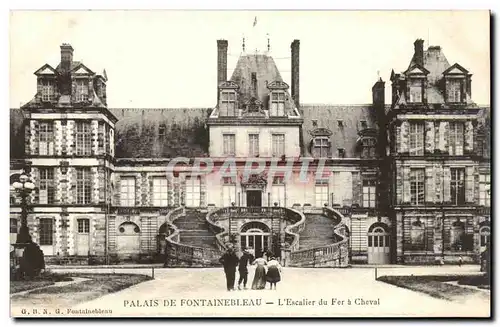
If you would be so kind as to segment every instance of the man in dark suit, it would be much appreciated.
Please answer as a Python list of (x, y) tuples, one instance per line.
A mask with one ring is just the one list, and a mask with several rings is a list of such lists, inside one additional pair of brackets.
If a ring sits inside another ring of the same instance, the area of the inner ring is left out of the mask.
[(253, 257), (254, 256), (249, 253), (248, 249), (244, 249), (242, 255), (239, 260), (239, 266), (238, 268), (239, 274), (238, 289), (241, 290), (241, 283), (243, 283), (244, 290), (245, 289), (247, 289), (246, 284), (247, 284), (248, 276), (248, 265), (252, 263), (253, 261)]
[(222, 256), (218, 261), (223, 265), (226, 278), (227, 286), (228, 291), (234, 290), (235, 279), (236, 267), (239, 261), (237, 256), (234, 250), (233, 244), (228, 244), (226, 252)]

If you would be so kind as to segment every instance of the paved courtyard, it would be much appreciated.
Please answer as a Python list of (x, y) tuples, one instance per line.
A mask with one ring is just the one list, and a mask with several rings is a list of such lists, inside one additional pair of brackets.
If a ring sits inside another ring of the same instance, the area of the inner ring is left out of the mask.
[[(489, 302), (477, 297), (470, 297), (461, 302), (451, 302), (434, 298), (427, 295), (375, 281), (375, 268), (320, 269), (285, 268), (282, 281), (278, 285), (278, 290), (246, 290), (230, 292), (225, 290), (225, 281), (222, 268), (190, 269), (157, 269), (155, 271), (155, 279), (103, 297), (75, 306), (74, 310), (112, 310), (111, 316), (297, 316), (361, 317), (378, 316), (449, 316), (489, 316)], [(377, 268), (378, 275), (415, 275), (459, 272), (464, 274), (478, 272), (478, 266), (465, 266), (463, 267), (447, 267)], [(151, 268), (146, 269), (114, 269), (116, 273), (132, 272), (151, 275)], [(111, 272), (113, 269), (102, 268), (98, 272)], [(77, 269), (84, 272), (97, 270)], [(253, 276), (253, 270), (250, 270), (250, 280)], [(56, 269), (62, 272), (67, 269)]]

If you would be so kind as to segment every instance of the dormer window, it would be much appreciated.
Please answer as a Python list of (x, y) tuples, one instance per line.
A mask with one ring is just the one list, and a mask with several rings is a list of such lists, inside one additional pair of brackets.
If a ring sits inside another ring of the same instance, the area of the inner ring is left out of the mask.
[(345, 158), (345, 149), (343, 148), (339, 148), (338, 151), (338, 157), (341, 158)]
[(314, 157), (318, 157), (322, 158), (331, 156), (331, 150), (330, 152), (331, 144), (328, 137), (315, 137), (314, 140), (313, 149), (313, 153)]
[(362, 158), (374, 158), (376, 155), (376, 142), (374, 138), (364, 138), (362, 141)]
[(271, 105), (270, 116), (284, 116), (285, 114), (285, 92), (281, 91), (273, 91), (271, 94)]
[(164, 137), (166, 134), (166, 125), (162, 123), (162, 124), (159, 125), (158, 135), (161, 137)]
[(420, 79), (409, 80), (410, 84), (410, 91), (409, 102), (414, 103), (422, 103), (423, 101), (423, 81), (424, 80)]
[(223, 116), (236, 116), (236, 92), (232, 90), (228, 91), (222, 91), (221, 94), (220, 115)]
[(343, 121), (341, 120), (339, 120), (337, 121), (338, 127), (342, 129), (344, 126)]
[(360, 122), (360, 126), (362, 130), (367, 128), (367, 122), (365, 120), (361, 120)]
[(89, 95), (88, 80), (84, 79), (77, 79), (76, 82), (76, 101), (79, 102), (84, 102), (88, 101)]
[(54, 87), (54, 81), (50, 79), (44, 79), (46, 80), (42, 80), (42, 101), (45, 102), (49, 102), (54, 101), (55, 94)]
[(461, 102), (462, 94), (462, 84), (460, 79), (450, 79), (447, 86), (447, 93), (446, 91), (447, 97), (447, 102), (453, 103), (457, 103)]

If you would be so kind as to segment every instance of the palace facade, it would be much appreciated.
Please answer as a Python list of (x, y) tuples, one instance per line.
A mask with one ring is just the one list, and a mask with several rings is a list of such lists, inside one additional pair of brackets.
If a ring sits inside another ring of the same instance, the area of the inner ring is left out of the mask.
[[(11, 185), (25, 170), (37, 187), (29, 199), (28, 225), (33, 238), (41, 247), (49, 262), (70, 263), (110, 263), (129, 260), (142, 262), (160, 261), (172, 265), (211, 265), (229, 241), (253, 249), (259, 254), (268, 249), (295, 266), (345, 266), (351, 263), (454, 263), (460, 256), (467, 262), (477, 262), (490, 237), (490, 108), (476, 105), (471, 96), (471, 73), (459, 64), (450, 64), (439, 46), (432, 46), (424, 51), (422, 39), (415, 41), (413, 58), (404, 72), (391, 74), (392, 99), (390, 105), (385, 104), (385, 83), (380, 78), (372, 87), (373, 103), (364, 105), (308, 105), (300, 102), (300, 41), (291, 42), (291, 84), (284, 82), (270, 53), (242, 53), (230, 78), (227, 74), (228, 41), (217, 40), (217, 104), (212, 108), (108, 108), (106, 96), (107, 73), (98, 74), (73, 58), (73, 48), (66, 43), (61, 46), (61, 61), (56, 67), (46, 64), (36, 71), (37, 91), (33, 99), (19, 109), (11, 109)], [(11, 189), (10, 243), (15, 242), (21, 216), (20, 197)]]

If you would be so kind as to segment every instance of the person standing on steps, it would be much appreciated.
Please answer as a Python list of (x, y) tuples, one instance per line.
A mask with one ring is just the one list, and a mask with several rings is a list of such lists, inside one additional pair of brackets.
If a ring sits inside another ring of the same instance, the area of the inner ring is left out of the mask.
[(229, 243), (226, 251), (218, 261), (223, 265), (226, 278), (227, 290), (230, 291), (234, 290), (236, 267), (239, 261), (237, 256), (234, 250), (233, 244)]
[(241, 283), (243, 283), (243, 288), (247, 290), (246, 284), (247, 286), (248, 276), (248, 266), (253, 260), (253, 255), (249, 253), (248, 249), (244, 249), (242, 255), (239, 260), (239, 266), (238, 270), (239, 272), (238, 289), (241, 290)]

